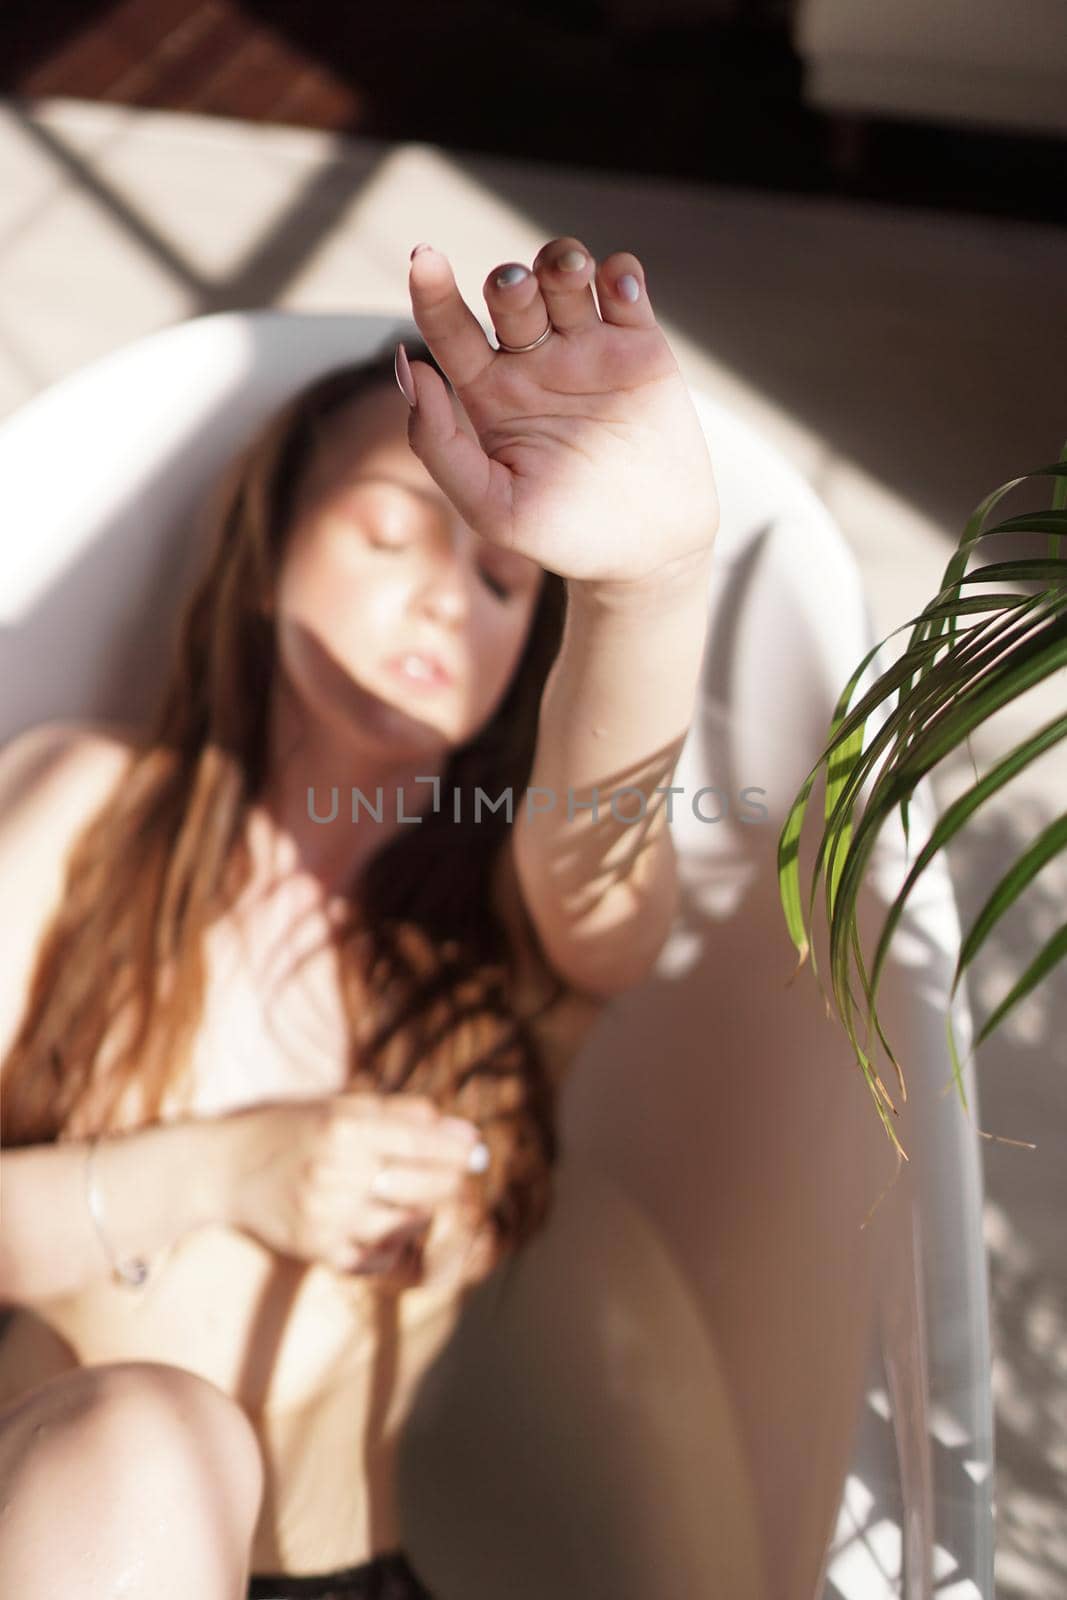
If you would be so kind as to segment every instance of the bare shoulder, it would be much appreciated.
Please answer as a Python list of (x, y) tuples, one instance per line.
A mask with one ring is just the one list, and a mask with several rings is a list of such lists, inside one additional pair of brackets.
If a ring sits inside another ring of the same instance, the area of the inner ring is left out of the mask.
[(53, 721), (33, 726), (0, 745), (0, 830), (6, 831), (19, 815), (38, 811), (43, 800), (77, 812), (80, 798), (92, 805), (124, 769), (131, 754), (140, 746), (134, 730), (118, 723), (67, 721)]
[(45, 866), (58, 866), (75, 835), (107, 798), (138, 745), (133, 732), (117, 724), (50, 722), (27, 729), (0, 747), (0, 882), (8, 895), (13, 880), (22, 881)]
[(134, 731), (120, 724), (57, 721), (33, 726), (0, 746), (0, 891), (4, 899), (6, 933), (0, 969), (0, 1062), (6, 1052), (23, 1007), (39, 939), (60, 900), (70, 847), (115, 788), (139, 742)]

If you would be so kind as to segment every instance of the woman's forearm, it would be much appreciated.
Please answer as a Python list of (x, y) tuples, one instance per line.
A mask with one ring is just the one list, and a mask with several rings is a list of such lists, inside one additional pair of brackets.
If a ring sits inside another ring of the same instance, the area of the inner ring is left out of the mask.
[[(543, 692), (535, 758), (528, 786), (533, 800), (516, 816), (515, 847), (531, 908), (548, 930), (554, 922), (589, 928), (588, 982), (600, 985), (647, 966), (646, 949), (657, 950), (672, 913), (675, 877), (667, 822), (671, 812), (667, 793), (693, 714), (706, 633), (710, 556), (686, 566), (673, 581), (624, 586), (570, 584), (563, 642)], [(633, 901), (625, 946), (596, 939), (597, 924), (622, 918), (623, 901)], [(599, 972), (597, 948), (604, 952)]]
[[(531, 786), (539, 780), (559, 791), (558, 817), (566, 812), (566, 790), (585, 791), (597, 786), (609, 815), (612, 790), (633, 779), (628, 775), (678, 756), (691, 721), (706, 638), (711, 555), (688, 564), (676, 577), (622, 585), (569, 583), (564, 634), (544, 690)], [(650, 801), (655, 791), (649, 784), (644, 793)]]
[[(183, 1119), (100, 1138), (93, 1158), (94, 1184), (106, 1241), (117, 1260), (139, 1255), (149, 1257), (199, 1226), (225, 1218), (228, 1204), (227, 1152), (232, 1126), (226, 1119)], [(89, 1141), (68, 1141), (4, 1150), (0, 1156), (0, 1298), (23, 1303), (41, 1302), (73, 1293), (93, 1282), (111, 1275), (113, 1265), (87, 1204), (86, 1173)]]

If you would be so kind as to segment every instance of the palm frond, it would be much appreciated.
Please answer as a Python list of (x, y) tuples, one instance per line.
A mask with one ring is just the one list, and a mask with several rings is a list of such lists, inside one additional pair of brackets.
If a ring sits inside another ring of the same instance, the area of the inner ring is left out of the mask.
[[(932, 829), (885, 917), (869, 975), (859, 941), (857, 908), (863, 882), (882, 829), (895, 808), (900, 810), (906, 849), (909, 843), (908, 805), (917, 785), (997, 712), (1067, 666), (1067, 560), (1059, 551), (1067, 526), (1067, 442), (1058, 461), (1011, 480), (987, 496), (970, 516), (931, 603), (873, 648), (850, 676), (834, 707), (826, 745), (794, 799), (778, 840), (779, 891), (788, 932), (799, 955), (791, 984), (808, 958), (822, 989), (810, 933), (820, 878), (824, 880), (833, 1002), (891, 1140), (906, 1159), (888, 1116), (897, 1112), (870, 1053), (873, 1032), (895, 1069), (903, 1100), (908, 1099), (904, 1074), (877, 1016), (878, 989), (893, 938), (914, 887), (933, 859), (1012, 778), (1067, 738), (1067, 714), (1054, 717), (1011, 750), (952, 804)], [(960, 945), (945, 1022), (954, 1083), (966, 1108), (962, 1069), (952, 1028), (951, 1003), (961, 979), (996, 925), (1042, 868), (1067, 848), (1066, 814), (1054, 820), (1000, 879)], [(1039, 951), (974, 1039), (972, 1052), (1067, 955), (1067, 924)], [(968, 572), (969, 562), (983, 539), (1048, 534), (1048, 556), (995, 561)], [(820, 772), (825, 772), (824, 818), (805, 909), (798, 858), (812, 791)], [(1041, 478), (1052, 479), (1052, 507), (987, 523), (991, 512), (1013, 488)], [(912, 630), (905, 650), (852, 705), (858, 686), (889, 640), (908, 627)], [(865, 1044), (858, 1037), (857, 1016), (865, 1008)], [(862, 1004), (852, 989), (852, 966), (858, 973)], [(1010, 585), (1036, 586), (1037, 593), (1021, 593)], [(868, 723), (880, 722), (868, 741)]]

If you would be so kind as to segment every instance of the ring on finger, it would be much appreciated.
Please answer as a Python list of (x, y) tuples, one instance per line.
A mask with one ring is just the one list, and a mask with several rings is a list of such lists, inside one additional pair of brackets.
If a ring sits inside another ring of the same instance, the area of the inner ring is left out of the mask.
[(497, 335), (497, 349), (509, 353), (524, 353), (537, 348), (545, 342), (550, 337), (554, 330), (550, 320), (546, 327), (539, 337), (530, 343), (516, 346), (505, 343)]

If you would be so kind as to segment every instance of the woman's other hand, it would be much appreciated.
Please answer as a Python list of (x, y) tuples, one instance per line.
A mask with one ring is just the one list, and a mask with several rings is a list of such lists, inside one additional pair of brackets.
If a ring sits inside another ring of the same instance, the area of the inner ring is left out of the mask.
[(563, 236), (544, 245), (529, 270), (515, 263), (495, 267), (482, 288), (498, 339), (509, 345), (529, 344), (551, 325), (552, 335), (536, 349), (514, 354), (495, 349), (460, 294), (446, 256), (429, 246), (415, 247), (408, 284), (415, 322), (462, 404), (471, 432), (458, 425), (453, 402), (441, 377), (428, 365), (399, 356), (398, 373), (413, 377), (418, 402), (408, 422), (411, 448), (470, 527), (489, 541), (517, 551), (565, 578), (613, 585), (673, 578), (704, 567), (718, 526), (718, 500), (704, 433), (677, 363), (652, 309), (640, 261), (630, 253), (616, 251), (598, 264), (580, 240)]
[(466, 1209), (473, 1174), (484, 1167), (486, 1153), (475, 1124), (444, 1115), (431, 1100), (418, 1096), (348, 1092), (317, 1099), (275, 1102), (230, 1114), (234, 1135), (227, 1221), (282, 1254), (331, 1266), (334, 1270), (420, 1281), (420, 1250), (441, 1208)]

